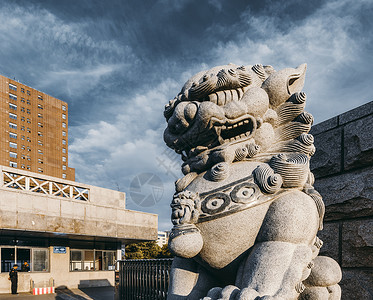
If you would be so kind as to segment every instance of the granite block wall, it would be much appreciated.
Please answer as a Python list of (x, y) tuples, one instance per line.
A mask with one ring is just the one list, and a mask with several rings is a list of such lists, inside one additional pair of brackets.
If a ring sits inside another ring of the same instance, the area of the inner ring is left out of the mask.
[(316, 178), (315, 187), (323, 197), (326, 207), (326, 211), (323, 230), (319, 232), (319, 237), (324, 241), (324, 245), (321, 249), (321, 254), (332, 257), (338, 261), (343, 271), (343, 278), (341, 282), (342, 292), (342, 299), (373, 299), (373, 101), (318, 124), (313, 127), (310, 133), (314, 135), (315, 139), (316, 152), (311, 161), (311, 169)]

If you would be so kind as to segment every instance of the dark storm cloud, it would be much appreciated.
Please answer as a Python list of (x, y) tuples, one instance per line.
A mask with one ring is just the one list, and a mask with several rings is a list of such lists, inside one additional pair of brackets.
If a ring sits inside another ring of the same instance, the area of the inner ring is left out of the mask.
[(169, 227), (170, 201), (173, 191), (173, 181), (180, 175), (180, 159), (168, 153), (162, 139), (165, 121), (162, 115), (164, 104), (177, 94), (188, 77), (201, 70), (231, 62), (238, 64), (271, 64), (277, 69), (307, 62), (308, 68), (305, 89), (308, 95), (307, 109), (320, 121), (372, 100), (371, 69), (373, 37), (371, 32), (373, 8), (371, 1), (255, 1), (233, 0), (228, 1), (166, 0), (119, 1), (67, 0), (1, 1), (0, 22), (0, 73), (12, 77), (69, 103), (69, 165), (76, 167), (77, 181), (127, 191), (134, 176), (143, 172), (152, 172), (160, 176), (164, 184), (164, 197), (156, 207), (148, 208), (140, 207), (127, 196), (127, 208), (159, 213), (161, 230)]

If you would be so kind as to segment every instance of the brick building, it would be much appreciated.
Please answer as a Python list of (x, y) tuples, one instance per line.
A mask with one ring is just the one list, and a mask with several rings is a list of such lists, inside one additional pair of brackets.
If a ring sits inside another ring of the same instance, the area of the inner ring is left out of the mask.
[(68, 107), (67, 103), (9, 78), (0, 75), (0, 165), (3, 165), (51, 176), (71, 180), (75, 180), (75, 170), (68, 167)]

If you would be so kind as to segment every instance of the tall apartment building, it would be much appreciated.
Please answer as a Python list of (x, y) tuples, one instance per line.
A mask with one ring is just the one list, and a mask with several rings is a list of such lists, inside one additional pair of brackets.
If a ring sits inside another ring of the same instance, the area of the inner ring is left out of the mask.
[(75, 169), (68, 167), (68, 107), (67, 103), (6, 77), (0, 75), (0, 165), (3, 165), (51, 176), (71, 180), (75, 180)]

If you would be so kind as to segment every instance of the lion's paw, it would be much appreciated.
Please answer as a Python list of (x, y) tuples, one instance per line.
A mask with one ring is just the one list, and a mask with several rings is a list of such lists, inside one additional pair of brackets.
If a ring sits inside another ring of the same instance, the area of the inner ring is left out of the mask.
[(235, 300), (239, 298), (235, 297), (238, 295), (240, 291), (238, 287), (231, 285), (227, 286), (223, 288), (217, 287), (210, 289), (206, 297), (203, 298), (203, 300)]
[(256, 290), (249, 288), (245, 288), (241, 290), (235, 286), (231, 285), (230, 285), (223, 288), (217, 287), (210, 289), (206, 297), (205, 297), (201, 300), (275, 300), (275, 298), (271, 296), (260, 296), (258, 292)]

